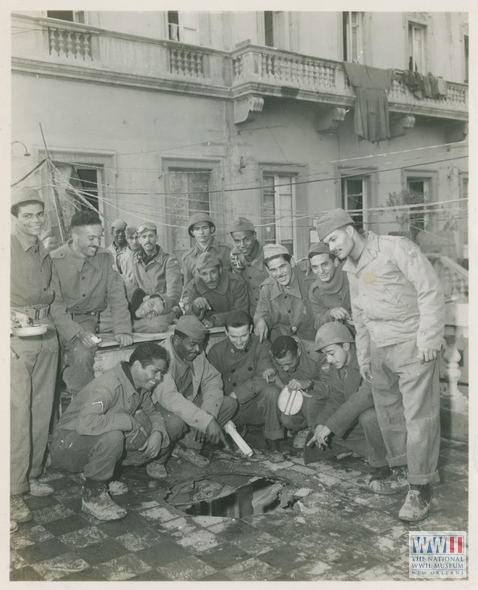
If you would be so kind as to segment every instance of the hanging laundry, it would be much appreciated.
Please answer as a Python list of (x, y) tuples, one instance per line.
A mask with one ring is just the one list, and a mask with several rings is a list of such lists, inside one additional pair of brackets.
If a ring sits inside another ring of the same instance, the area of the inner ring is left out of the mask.
[(354, 119), (355, 133), (361, 137), (372, 142), (390, 138), (388, 100), (385, 90), (391, 87), (393, 79), (393, 71), (356, 64), (345, 62), (344, 66), (350, 83), (354, 86), (356, 94), (355, 112)]

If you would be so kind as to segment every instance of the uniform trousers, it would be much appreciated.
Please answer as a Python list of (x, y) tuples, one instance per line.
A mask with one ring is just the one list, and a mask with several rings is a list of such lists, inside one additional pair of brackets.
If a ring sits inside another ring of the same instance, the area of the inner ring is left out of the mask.
[(280, 419), (281, 413), (278, 407), (278, 399), (280, 391), (276, 386), (267, 384), (259, 392), (257, 396), (244, 403), (239, 402), (239, 408), (233, 419), (234, 423), (240, 425), (257, 425), (264, 424), (264, 438), (274, 440), (283, 439), (283, 430)]
[(371, 341), (372, 374), (373, 378), (372, 389), (375, 407), (387, 451), (387, 461), (390, 466), (408, 464), (408, 481), (412, 484), (423, 485), (440, 481), (437, 469), (440, 445), (440, 406), (438, 360), (421, 364), (417, 357), (418, 351), (415, 339), (379, 348)]
[[(94, 379), (94, 372), (93, 370), (95, 354), (98, 348), (97, 346), (90, 348), (85, 347), (81, 342), (79, 338), (75, 336), (72, 340), (68, 341), (61, 337), (60, 342), (62, 349), (64, 369), (63, 372), (63, 380), (69, 393), (74, 396), (85, 387), (88, 383)], [(74, 321), (81, 325), (83, 330), (89, 333), (95, 334), (99, 318), (95, 315), (74, 315)]]
[(41, 475), (48, 438), (49, 426), (52, 414), (55, 386), (58, 367), (58, 341), (56, 331), (51, 328), (43, 335), (31, 337), (20, 337), (12, 336), (10, 340), (11, 364), (11, 445), (10, 449), (11, 457), (10, 494), (18, 494), (29, 491), (28, 478)]
[[(201, 450), (204, 444), (195, 440), (194, 435), (195, 433), (191, 431), (189, 426), (177, 415), (171, 412), (159, 404), (156, 406), (163, 416), (166, 425), (166, 429), (171, 441), (177, 441), (180, 439), (182, 445), (195, 450)], [(222, 428), (236, 414), (238, 407), (238, 401), (225, 395), (223, 399), (217, 420)], [(201, 407), (202, 401), (202, 393), (192, 401), (196, 406)]]

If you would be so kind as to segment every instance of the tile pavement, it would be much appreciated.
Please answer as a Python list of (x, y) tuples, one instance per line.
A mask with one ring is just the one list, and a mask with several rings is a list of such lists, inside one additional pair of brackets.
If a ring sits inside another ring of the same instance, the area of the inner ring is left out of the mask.
[[(287, 444), (288, 462), (274, 466), (259, 456), (249, 460), (239, 454), (232, 455), (218, 450), (208, 450), (212, 464), (204, 471), (174, 458), (168, 463), (169, 479), (163, 482), (149, 480), (143, 468), (124, 467), (121, 477), (131, 491), (115, 500), (128, 509), (128, 516), (121, 521), (101, 522), (81, 511), (81, 482), (77, 476), (48, 470), (44, 477), (55, 489), (55, 494), (46, 498), (25, 497), (34, 517), (32, 521), (20, 524), (17, 532), (11, 535), (10, 581), (217, 581), (408, 580), (408, 530), (467, 530), (467, 474), (468, 458), (466, 445), (443, 440), (439, 465), (442, 482), (433, 488), (432, 515), (425, 521), (412, 525), (403, 523), (396, 517), (404, 496), (377, 496), (369, 491), (366, 484), (371, 468), (359, 459), (329, 460), (304, 466), (300, 453)], [(190, 516), (164, 501), (170, 485), (196, 477), (221, 475), (235, 473), (283, 479), (302, 495), (291, 508), (272, 513), (236, 518)], [(255, 448), (262, 447), (260, 429), (252, 429), (247, 440)]]

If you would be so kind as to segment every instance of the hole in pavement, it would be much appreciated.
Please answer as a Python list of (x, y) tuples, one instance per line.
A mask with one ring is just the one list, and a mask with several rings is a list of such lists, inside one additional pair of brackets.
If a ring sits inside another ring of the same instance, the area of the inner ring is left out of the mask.
[(283, 493), (291, 487), (287, 482), (277, 479), (246, 475), (229, 474), (186, 481), (171, 487), (164, 500), (187, 514), (197, 516), (218, 516), (234, 518), (244, 517), (249, 515), (269, 513), (279, 509), (291, 507), (295, 500), (290, 493)]

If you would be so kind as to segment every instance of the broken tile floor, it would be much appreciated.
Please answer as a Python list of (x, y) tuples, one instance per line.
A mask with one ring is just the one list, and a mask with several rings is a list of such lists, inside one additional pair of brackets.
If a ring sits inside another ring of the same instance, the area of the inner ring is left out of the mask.
[[(289, 440), (282, 445), (288, 456), (286, 463), (270, 464), (260, 452), (249, 460), (239, 452), (232, 454), (209, 448), (206, 453), (211, 460), (210, 466), (202, 470), (173, 457), (168, 463), (169, 478), (163, 482), (149, 480), (144, 468), (124, 467), (120, 478), (129, 486), (129, 493), (114, 499), (129, 510), (127, 517), (119, 521), (101, 522), (81, 511), (81, 482), (78, 476), (48, 469), (44, 478), (56, 490), (52, 496), (41, 498), (26, 495), (26, 501), (34, 516), (32, 521), (20, 524), (17, 532), (11, 535), (11, 581), (61, 580), (66, 581), (216, 581), (408, 580), (408, 530), (441, 530), (466, 531), (468, 520), (468, 457), (466, 444), (442, 440), (439, 466), (441, 482), (433, 488), (432, 512), (428, 520), (409, 525), (399, 521), (397, 515), (405, 495), (377, 496), (367, 489), (367, 480), (372, 469), (358, 458), (322, 461), (305, 466), (301, 451), (293, 449)], [(164, 501), (172, 485), (207, 476), (211, 481), (231, 473), (282, 481), (292, 493), (289, 507), (266, 513), (237, 518), (210, 516), (192, 516)], [(245, 437), (252, 447), (259, 450), (264, 446), (260, 428), (255, 428)]]

